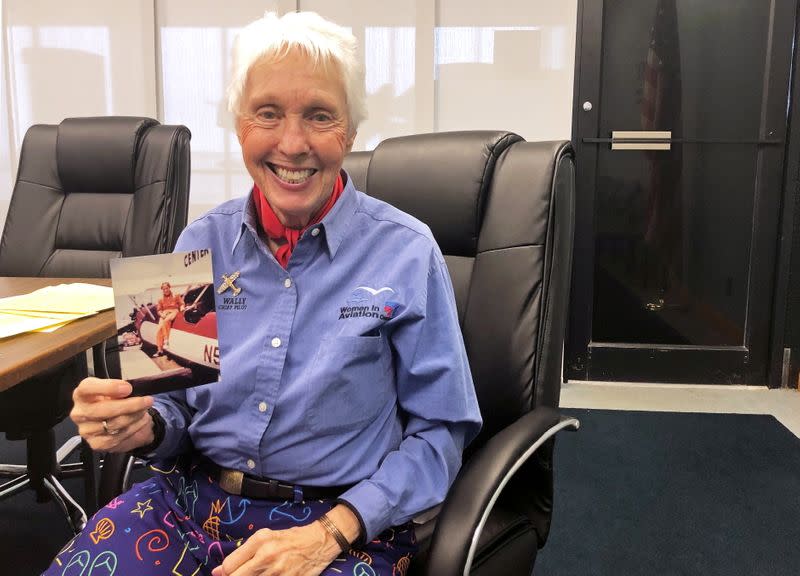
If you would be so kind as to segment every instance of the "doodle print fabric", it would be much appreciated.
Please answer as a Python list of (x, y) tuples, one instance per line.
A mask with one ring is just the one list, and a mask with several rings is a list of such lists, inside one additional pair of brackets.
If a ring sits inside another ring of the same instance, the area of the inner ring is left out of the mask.
[[(332, 501), (282, 502), (246, 499), (226, 493), (199, 468), (193, 466), (188, 474), (181, 471), (181, 467), (175, 466), (170, 469), (153, 468), (154, 476), (111, 501), (90, 520), (85, 530), (68, 543), (56, 557), (44, 576), (96, 576), (163, 575), (192, 576), (208, 574), (252, 533), (262, 528), (280, 530), (313, 522), (336, 504)], [(329, 576), (404, 576), (411, 558), (417, 549), (413, 527), (409, 524), (386, 531), (362, 548), (339, 556), (322, 574)]]

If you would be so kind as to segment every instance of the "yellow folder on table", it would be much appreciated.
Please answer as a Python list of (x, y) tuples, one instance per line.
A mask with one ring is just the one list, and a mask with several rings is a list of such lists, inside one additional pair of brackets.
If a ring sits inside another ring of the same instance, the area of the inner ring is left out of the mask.
[(27, 294), (0, 299), (0, 338), (31, 331), (50, 332), (76, 319), (113, 307), (114, 303), (112, 288), (85, 283), (72, 283), (46, 287)]
[(92, 313), (114, 307), (113, 288), (84, 283), (71, 283), (45, 287), (27, 294), (15, 296), (0, 298), (0, 311), (50, 312), (80, 314)]

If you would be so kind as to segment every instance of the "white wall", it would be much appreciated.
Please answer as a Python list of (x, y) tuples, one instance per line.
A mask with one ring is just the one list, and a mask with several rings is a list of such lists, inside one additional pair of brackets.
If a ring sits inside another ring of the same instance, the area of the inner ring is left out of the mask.
[(53, 0), (3, 0), (0, 9), (2, 14), (3, 68), (0, 121), (0, 215), (4, 223), (21, 145), (27, 128), (36, 123), (59, 123), (64, 117), (98, 115), (132, 115), (157, 116), (153, 3), (136, 0), (83, 0), (64, 2)]
[(571, 116), (576, 36), (577, 1), (520, 1), (451, 0), (438, 2), (435, 55), (437, 84), (436, 111), (436, 127), (438, 131), (472, 129), (505, 129), (517, 132), (528, 140), (569, 139), (571, 134)]
[(367, 82), (369, 118), (361, 125), (354, 149), (372, 149), (385, 138), (411, 133), (471, 129), (511, 129), (529, 140), (570, 138), (577, 0), (494, 0), (489, 11), (484, 0), (131, 0), (0, 0), (2, 51), (0, 69), (0, 222), (4, 222), (24, 132), (34, 123), (57, 123), (65, 117), (88, 115), (143, 115), (188, 126), (192, 133), (192, 177), (190, 219), (222, 201), (245, 193), (250, 183), (241, 161), (238, 144), (223, 99), (229, 72), (229, 54), (234, 32), (269, 9), (284, 12), (297, 9), (316, 11), (353, 31), (361, 43)]
[(12, 161), (12, 134), (10, 118), (10, 108), (7, 93), (6, 47), (6, 32), (5, 5), (4, 0), (0, 0), (0, 222), (4, 222), (11, 191), (16, 162)]

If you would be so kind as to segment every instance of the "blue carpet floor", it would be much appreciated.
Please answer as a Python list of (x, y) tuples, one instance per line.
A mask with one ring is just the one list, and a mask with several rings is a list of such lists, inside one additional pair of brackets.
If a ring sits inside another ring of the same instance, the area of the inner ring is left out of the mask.
[(535, 575), (651, 576), (656, 575), (755, 575), (786, 576), (800, 574), (800, 440), (771, 416), (753, 415), (659, 413), (595, 410), (563, 410), (581, 419), (580, 432), (560, 434), (556, 448), (555, 509), (550, 539), (536, 561)]

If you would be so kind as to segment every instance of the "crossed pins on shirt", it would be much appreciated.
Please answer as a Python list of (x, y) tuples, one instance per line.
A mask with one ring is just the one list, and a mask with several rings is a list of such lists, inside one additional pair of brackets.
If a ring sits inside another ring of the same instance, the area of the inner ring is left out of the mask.
[(234, 296), (236, 296), (241, 292), (241, 288), (234, 285), (234, 282), (240, 277), (240, 273), (241, 272), (237, 271), (229, 276), (224, 274), (222, 274), (223, 283), (218, 287), (218, 294), (223, 294), (227, 289), (232, 289)]

